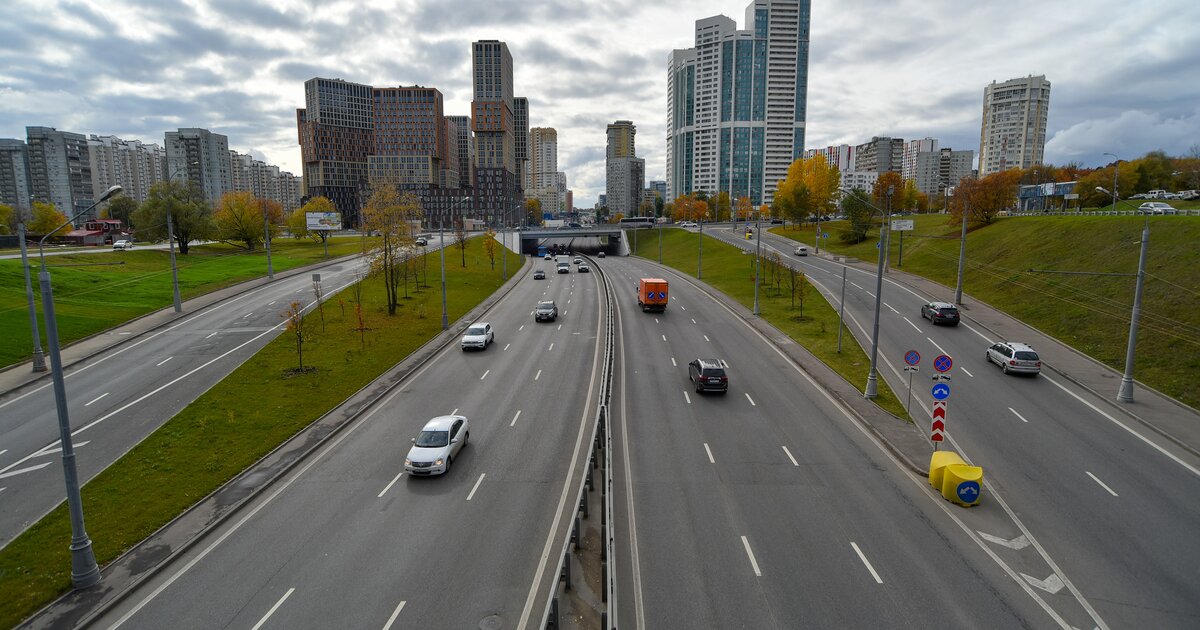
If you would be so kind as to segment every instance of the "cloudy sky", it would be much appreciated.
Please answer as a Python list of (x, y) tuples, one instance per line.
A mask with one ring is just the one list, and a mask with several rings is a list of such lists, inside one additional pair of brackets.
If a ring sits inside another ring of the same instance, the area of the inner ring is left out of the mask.
[[(164, 132), (179, 127), (204, 127), (229, 136), (230, 147), (300, 174), (294, 109), (303, 106), (303, 81), (318, 75), (383, 86), (420, 84), (442, 90), (448, 115), (470, 113), (470, 43), (481, 38), (506, 41), (514, 57), (516, 94), (530, 97), (530, 125), (558, 128), (560, 165), (580, 207), (590, 207), (604, 188), (605, 125), (616, 119), (632, 119), (638, 127), (637, 149), (647, 163), (647, 179), (664, 179), (666, 58), (671, 49), (692, 46), (694, 20), (723, 13), (743, 25), (746, 0), (0, 0), (0, 137), (24, 138), (27, 124), (85, 133), (108, 134), (162, 144)], [(991, 81), (1044, 73), (1052, 84), (1046, 161), (1103, 165), (1107, 151), (1129, 160), (1155, 148), (1182, 155), (1200, 142), (1200, 6), (1196, 0), (1007, 0), (813, 0), (807, 148), (866, 141), (873, 135), (940, 138), (942, 146), (977, 150), (983, 87)]]

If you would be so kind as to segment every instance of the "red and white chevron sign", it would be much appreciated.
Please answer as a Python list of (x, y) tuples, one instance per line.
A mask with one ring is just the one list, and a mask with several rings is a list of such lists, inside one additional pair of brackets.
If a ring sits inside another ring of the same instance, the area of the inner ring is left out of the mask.
[(945, 423), (947, 405), (947, 401), (934, 401), (932, 412), (931, 441), (936, 442), (940, 442), (944, 440)]

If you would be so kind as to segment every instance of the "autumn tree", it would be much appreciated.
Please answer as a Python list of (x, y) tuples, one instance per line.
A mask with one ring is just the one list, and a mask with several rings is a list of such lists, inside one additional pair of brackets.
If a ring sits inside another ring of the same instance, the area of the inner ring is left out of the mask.
[[(899, 173), (890, 171), (881, 173), (871, 189), (872, 202), (877, 208), (872, 215), (879, 214), (889, 210), (893, 212), (902, 207), (904, 183)], [(889, 191), (891, 191), (891, 206), (889, 209)]]
[(151, 186), (147, 198), (132, 215), (132, 222), (137, 228), (138, 239), (153, 242), (167, 239), (167, 216), (169, 211), (173, 224), (173, 234), (180, 253), (187, 255), (191, 241), (212, 239), (215, 232), (211, 209), (198, 185), (194, 182), (162, 181)]
[(839, 239), (845, 243), (854, 244), (864, 241), (873, 221), (874, 211), (868, 199), (867, 193), (860, 188), (855, 188), (842, 197), (841, 204), (841, 212), (846, 218), (846, 226), (839, 233)]
[(366, 229), (379, 234), (379, 246), (369, 253), (369, 264), (372, 275), (383, 277), (389, 316), (395, 314), (399, 301), (400, 282), (404, 281), (404, 289), (407, 294), (408, 263), (406, 259), (411, 251), (412, 240), (409, 228), (409, 218), (419, 212), (420, 202), (412, 193), (400, 193), (393, 184), (385, 184), (375, 188), (363, 212), (363, 222)]
[(820, 153), (809, 158), (801, 158), (796, 160), (789, 166), (786, 178), (779, 182), (775, 195), (776, 209), (781, 215), (800, 224), (808, 217), (818, 213), (824, 213), (837, 193), (840, 180), (840, 172), (836, 166), (831, 166)]
[(264, 241), (265, 233), (263, 222), (266, 216), (267, 228), (272, 238), (278, 234), (280, 224), (283, 220), (282, 208), (277, 202), (256, 198), (251, 191), (232, 191), (223, 195), (214, 214), (213, 219), (217, 239), (229, 243), (237, 241), (244, 243), (246, 249), (253, 250)]
[(646, 199), (641, 202), (638, 208), (638, 216), (643, 217), (653, 217), (655, 210), (654, 203), (650, 200)]
[(109, 199), (100, 212), (99, 217), (120, 220), (125, 228), (130, 228), (132, 225), (132, 217), (139, 207), (137, 202), (132, 198), (126, 195), (118, 195)]
[(674, 202), (672, 214), (672, 219), (677, 222), (682, 221), (699, 221), (707, 216), (709, 208), (706, 200), (701, 200), (698, 196), (702, 193), (694, 193), (690, 195), (680, 195)]
[(749, 197), (743, 196), (737, 199), (736, 206), (736, 216), (738, 220), (750, 220), (754, 207)]
[(537, 225), (541, 226), (543, 222), (542, 211), (542, 205), (540, 199), (534, 198), (530, 198), (525, 201), (524, 208), (526, 220), (526, 224), (532, 226)]
[[(27, 232), (32, 234), (45, 235), (67, 221), (68, 217), (57, 209), (53, 203), (33, 202), (31, 220), (27, 225)], [(73, 225), (68, 225), (58, 233), (73, 230)]]
[(465, 226), (462, 216), (456, 218), (454, 233), (457, 245), (460, 250), (461, 261), (461, 265), (464, 269), (466, 267), (465, 258), (465, 253), (467, 246), (467, 242)]
[(982, 224), (990, 224), (1000, 211), (1010, 208), (1016, 203), (1017, 191), (1022, 173), (1020, 169), (1010, 169), (975, 179), (964, 179), (955, 190), (950, 202), (949, 214), (951, 223), (958, 223), (962, 221), (963, 211), (967, 212), (967, 221)]
[(8, 205), (0, 204), (0, 234), (6, 235), (12, 233), (14, 220), (16, 215), (15, 209)]
[(732, 205), (731, 198), (728, 192), (724, 191), (719, 191), (715, 198), (714, 206), (715, 214), (714, 212), (715, 221), (720, 222), (732, 220)]
[(483, 243), (484, 251), (489, 260), (491, 269), (495, 270), (495, 260), (499, 243), (495, 240), (496, 233), (493, 229), (488, 229)]

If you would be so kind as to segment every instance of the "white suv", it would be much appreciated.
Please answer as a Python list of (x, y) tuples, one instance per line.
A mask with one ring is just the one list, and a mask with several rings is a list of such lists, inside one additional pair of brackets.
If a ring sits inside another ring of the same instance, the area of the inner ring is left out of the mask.
[(129, 240), (116, 240), (113, 245), (113, 250), (127, 250), (134, 248), (133, 241)]
[(478, 322), (469, 326), (462, 338), (461, 343), (462, 350), (475, 349), (485, 350), (489, 344), (494, 343), (494, 332), (489, 323), (483, 322)]
[(990, 363), (995, 363), (1000, 366), (1004, 373), (1025, 373), (1036, 374), (1040, 372), (1041, 363), (1040, 358), (1034, 349), (1026, 344), (1017, 342), (999, 342), (989, 347), (986, 353), (986, 360)]

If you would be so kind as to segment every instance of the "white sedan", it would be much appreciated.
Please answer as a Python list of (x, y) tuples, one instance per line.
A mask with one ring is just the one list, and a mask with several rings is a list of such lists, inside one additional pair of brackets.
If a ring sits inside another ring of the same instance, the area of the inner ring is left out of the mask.
[(417, 437), (412, 440), (413, 444), (405, 460), (405, 471), (414, 476), (422, 476), (439, 475), (449, 472), (452, 463), (467, 444), (469, 437), (469, 422), (466, 417), (458, 415), (437, 416), (428, 421)]

